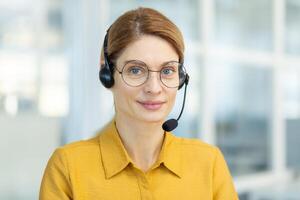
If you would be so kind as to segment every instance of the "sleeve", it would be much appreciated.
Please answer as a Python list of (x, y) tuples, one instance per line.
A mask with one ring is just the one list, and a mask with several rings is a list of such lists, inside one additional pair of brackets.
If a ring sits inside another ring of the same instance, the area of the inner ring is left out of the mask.
[(43, 177), (41, 184), (39, 196), (39, 200), (69, 200), (73, 199), (72, 197), (72, 193), (70, 181), (67, 164), (66, 158), (63, 149), (57, 149), (52, 155), (47, 164)]
[(216, 154), (214, 163), (213, 174), (213, 200), (225, 200), (223, 199), (230, 200), (238, 200), (238, 196), (234, 187), (233, 181), (228, 168), (225, 160), (221, 152), (217, 147), (216, 149)]

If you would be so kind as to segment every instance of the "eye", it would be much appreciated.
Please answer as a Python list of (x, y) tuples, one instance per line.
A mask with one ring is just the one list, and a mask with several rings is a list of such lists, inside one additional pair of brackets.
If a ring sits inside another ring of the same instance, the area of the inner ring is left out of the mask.
[(141, 75), (145, 74), (145, 68), (141, 66), (130, 66), (126, 71), (127, 74), (129, 75), (138, 76), (136, 75)]
[(130, 73), (134, 74), (138, 74), (141, 73), (141, 69), (138, 67), (133, 67), (129, 69)]
[(169, 76), (175, 73), (176, 71), (175, 72), (174, 68), (170, 67), (164, 67), (161, 71), (162, 74), (165, 75)]

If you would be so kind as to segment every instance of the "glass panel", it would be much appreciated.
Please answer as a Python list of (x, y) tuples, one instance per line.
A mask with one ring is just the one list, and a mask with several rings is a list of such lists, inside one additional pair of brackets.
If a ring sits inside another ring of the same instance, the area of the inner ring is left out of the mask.
[(161, 12), (174, 22), (182, 31), (185, 39), (190, 40), (199, 40), (201, 36), (200, 35), (201, 31), (199, 28), (199, 24), (201, 20), (201, 16), (199, 12), (200, 4), (201, 0), (163, 0), (165, 1), (155, 0), (150, 1), (144, 0), (132, 0), (128, 1), (112, 0), (111, 3), (111, 15), (110, 24), (119, 16), (125, 12), (132, 9), (136, 9), (138, 7), (150, 7), (156, 9)]
[(272, 30), (272, 0), (254, 0), (250, 1), (228, 0), (216, 0), (215, 3), (216, 14), (215, 17), (215, 41), (217, 45), (224, 45), (233, 47), (252, 48), (250, 49), (265, 50), (269, 51), (273, 49), (272, 39), (273, 35)]
[[(35, 35), (34, 26), (34, 17), (32, 11), (29, 6), (25, 4), (25, 2), (18, 4), (14, 1), (10, 1), (11, 3), (8, 2), (0, 4), (0, 28), (1, 26), (0, 33), (0, 49), (11, 47), (12, 48), (34, 48), (34, 39)], [(33, 2), (29, 0), (28, 4), (32, 4)]]
[(296, 68), (285, 68), (285, 70), (283, 74), (284, 92), (284, 115), (286, 119), (296, 119), (300, 118), (300, 70)]
[(286, 3), (286, 49), (287, 53), (294, 54), (300, 54), (300, 38), (299, 40), (300, 32), (300, 28), (299, 24), (300, 18), (300, 1), (298, 0), (287, 0)]
[[(27, 111), (38, 112), (39, 99), (43, 99), (42, 88), (43, 82), (47, 81), (51, 79), (53, 84), (60, 88), (66, 87), (67, 83), (67, 64), (65, 60), (64, 49), (64, 38), (62, 22), (62, 5), (63, 1), (59, 0), (43, 1), (31, 0), (25, 1), (11, 1), (0, 4), (0, 98), (0, 111), (14, 115), (18, 113)], [(67, 101), (68, 94), (56, 93), (58, 100)], [(46, 64), (53, 55), (57, 56), (51, 62), (51, 64)], [(65, 113), (66, 108), (62, 108), (57, 113)], [(53, 73), (43, 73), (46, 68)], [(44, 105), (51, 110), (51, 105)]]
[(67, 64), (65, 56), (60, 54), (49, 54), (48, 57), (43, 60), (41, 70), (41, 91), (39, 97), (39, 110), (42, 115), (49, 116), (65, 116), (68, 111), (68, 97), (67, 78), (68, 72), (66, 68)]
[(300, 159), (299, 155), (300, 149), (299, 145), (300, 137), (300, 132), (299, 134), (300, 126), (300, 70), (296, 68), (287, 68), (283, 74), (284, 92), (284, 106), (286, 125), (286, 148), (287, 164), (289, 168), (297, 169), (300, 170)]
[(217, 101), (216, 119), (216, 142), (224, 154), (233, 175), (242, 175), (267, 170), (270, 166), (270, 137), (271, 125), (272, 93), (272, 74), (270, 69), (247, 65), (242, 65), (230, 63), (217, 63), (218, 65), (215, 72), (217, 81), (216, 88), (217, 93), (216, 97)]

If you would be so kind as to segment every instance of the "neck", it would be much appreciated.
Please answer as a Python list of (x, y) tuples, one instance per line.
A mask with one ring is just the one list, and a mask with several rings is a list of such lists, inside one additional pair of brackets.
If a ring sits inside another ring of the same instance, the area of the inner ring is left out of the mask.
[(157, 122), (153, 123), (138, 121), (129, 117), (123, 117), (117, 114), (116, 115), (116, 126), (118, 130), (121, 139), (127, 152), (133, 161), (138, 167), (144, 171), (147, 171), (155, 162), (158, 158), (160, 152), (164, 137), (164, 132), (161, 126), (163, 122)]

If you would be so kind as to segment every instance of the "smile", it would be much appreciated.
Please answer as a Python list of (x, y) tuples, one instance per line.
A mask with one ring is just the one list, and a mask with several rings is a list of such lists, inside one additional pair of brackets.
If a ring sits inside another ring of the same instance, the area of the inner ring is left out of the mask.
[(154, 111), (160, 109), (163, 105), (163, 104), (167, 102), (157, 101), (136, 101), (141, 105), (145, 108), (145, 109)]

